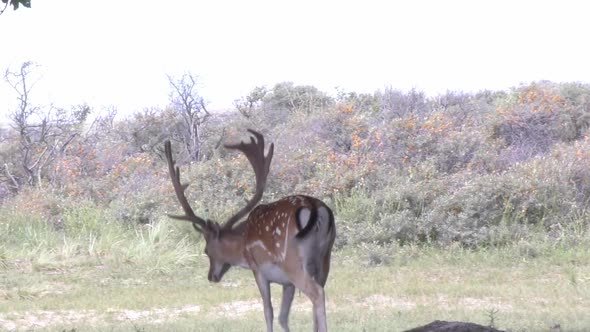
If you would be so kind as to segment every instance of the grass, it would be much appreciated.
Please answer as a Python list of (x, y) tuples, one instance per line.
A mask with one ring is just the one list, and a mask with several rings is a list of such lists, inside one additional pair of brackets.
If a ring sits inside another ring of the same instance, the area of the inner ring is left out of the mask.
[[(231, 270), (219, 285), (207, 282), (208, 261), (202, 253), (202, 242), (190, 226), (168, 220), (153, 224), (133, 227), (122, 225), (96, 209), (84, 207), (66, 214), (62, 227), (51, 226), (39, 218), (27, 217), (5, 209), (0, 215), (0, 330), (38, 331), (259, 331), (265, 328), (261, 301), (250, 270)], [(380, 246), (368, 244), (345, 246), (334, 253), (331, 273), (327, 287), (329, 327), (336, 331), (400, 331), (425, 324), (437, 319), (468, 321), (512, 331), (549, 331), (558, 324), (562, 331), (581, 331), (590, 329), (590, 244), (584, 230), (561, 234), (557, 239), (541, 234), (503, 246), (469, 250), (455, 244), (443, 248), (432, 245), (398, 245)], [(311, 303), (298, 292), (291, 315), (291, 326), (294, 331), (311, 330)], [(279, 309), (280, 290), (278, 286), (273, 288), (276, 317)]]
[[(49, 247), (38, 244), (40, 236), (31, 237), (36, 246), (0, 246), (0, 329), (24, 331), (261, 331), (264, 326), (262, 305), (250, 271), (238, 269), (231, 270), (220, 284), (211, 284), (206, 280), (207, 262), (196, 236), (187, 235), (184, 228), (168, 221), (140, 229), (121, 230), (117, 235), (110, 231), (103, 234), (95, 226), (91, 237), (81, 231), (73, 237), (53, 238)], [(541, 239), (534, 243), (522, 242), (505, 247), (469, 250), (456, 246), (441, 248), (430, 246), (346, 247), (335, 252), (327, 288), (329, 326), (334, 331), (399, 331), (425, 324), (435, 319), (468, 321), (514, 331), (547, 331), (558, 324), (563, 331), (581, 331), (590, 329), (590, 246), (587, 240), (568, 245)], [(294, 331), (311, 330), (311, 304), (303, 295), (297, 294), (291, 316), (291, 326)], [(276, 314), (280, 303), (280, 287), (274, 287), (273, 292)]]

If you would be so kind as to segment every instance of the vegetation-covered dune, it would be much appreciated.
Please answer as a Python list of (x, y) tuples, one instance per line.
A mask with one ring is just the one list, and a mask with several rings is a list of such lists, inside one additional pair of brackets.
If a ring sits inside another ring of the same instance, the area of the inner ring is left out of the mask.
[[(298, 192), (324, 199), (334, 210), (338, 229), (333, 276), (328, 281), (329, 320), (341, 330), (357, 331), (349, 312), (336, 309), (351, 300), (369, 313), (375, 305), (389, 314), (387, 321), (364, 321), (376, 331), (395, 321), (398, 328), (409, 328), (435, 319), (458, 320), (476, 316), (476, 321), (525, 330), (554, 326), (543, 310), (555, 313), (555, 321), (581, 328), (590, 321), (577, 319), (588, 312), (590, 193), (590, 85), (575, 83), (535, 82), (506, 91), (452, 92), (437, 96), (387, 89), (368, 94), (342, 91), (333, 97), (311, 86), (280, 83), (271, 88), (261, 87), (235, 102), (235, 110), (220, 113), (208, 110), (190, 75), (171, 79), (171, 104), (165, 109), (148, 109), (128, 117), (116, 117), (116, 110), (97, 110), (88, 105), (59, 108), (33, 104), (25, 90), (26, 77), (16, 73), (11, 82), (21, 93), (20, 105), (11, 112), (9, 126), (0, 130), (0, 272), (2, 283), (0, 299), (0, 328), (11, 328), (27, 310), (71, 310), (83, 308), (100, 312), (96, 317), (125, 308), (179, 307), (202, 300), (210, 304), (258, 299), (251, 277), (235, 272), (239, 293), (209, 287), (206, 283), (205, 263), (196, 244), (200, 241), (189, 226), (165, 216), (178, 210), (163, 155), (163, 141), (172, 139), (185, 180), (192, 183), (186, 193), (199, 215), (218, 221), (227, 217), (253, 192), (253, 176), (245, 158), (224, 149), (222, 143), (242, 140), (246, 128), (255, 128), (275, 144), (275, 154), (263, 203)], [(157, 283), (171, 278), (181, 286), (207, 288), (195, 297), (157, 295)], [(565, 287), (562, 294), (542, 295), (547, 280)], [(38, 325), (83, 328), (87, 319)], [(262, 325), (261, 306), (249, 321), (255, 331)], [(199, 313), (179, 311), (169, 317), (185, 317), (177, 328)], [(376, 288), (352, 282), (373, 274)], [(370, 269), (357, 276), (350, 273), (360, 264)], [(525, 302), (511, 284), (533, 298)], [(91, 301), (102, 292), (114, 300)], [(429, 288), (427, 279), (440, 283), (439, 291)], [(469, 287), (459, 290), (453, 275)], [(308, 324), (307, 313), (294, 324)], [(425, 285), (410, 285), (422, 277)], [(241, 320), (227, 329), (243, 327)], [(404, 279), (399, 270), (416, 278)], [(537, 259), (537, 265), (519, 265)], [(141, 286), (151, 299), (143, 299)], [(344, 320), (341, 326), (333, 317)]]

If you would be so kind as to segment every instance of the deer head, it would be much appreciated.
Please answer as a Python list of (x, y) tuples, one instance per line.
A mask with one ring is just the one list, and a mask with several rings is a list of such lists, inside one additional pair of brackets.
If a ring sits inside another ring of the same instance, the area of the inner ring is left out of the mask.
[(184, 215), (168, 215), (172, 218), (191, 222), (195, 230), (203, 235), (206, 243), (205, 252), (209, 259), (210, 263), (208, 278), (210, 282), (219, 282), (232, 265), (245, 265), (241, 252), (237, 247), (241, 246), (243, 241), (239, 227), (233, 227), (256, 206), (262, 198), (270, 165), (273, 156), (274, 144), (270, 145), (268, 152), (265, 157), (264, 152), (265, 148), (263, 135), (253, 130), (248, 130), (252, 135), (248, 143), (243, 142), (233, 145), (224, 145), (226, 148), (241, 151), (248, 159), (255, 173), (256, 187), (254, 196), (248, 201), (246, 205), (222, 224), (210, 220), (206, 220), (196, 215), (190, 205), (185, 195), (188, 184), (181, 184), (180, 177), (180, 171), (172, 156), (172, 150), (170, 141), (165, 141), (165, 153), (173, 186), (179, 203), (184, 211)]

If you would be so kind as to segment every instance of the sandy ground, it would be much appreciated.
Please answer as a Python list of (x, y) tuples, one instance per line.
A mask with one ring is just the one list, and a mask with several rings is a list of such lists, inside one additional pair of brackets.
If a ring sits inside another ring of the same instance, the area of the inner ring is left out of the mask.
[[(177, 308), (155, 308), (148, 310), (108, 310), (104, 312), (93, 310), (71, 310), (51, 311), (47, 310), (19, 312), (10, 312), (0, 313), (0, 330), (26, 330), (38, 328), (45, 328), (57, 325), (87, 326), (92, 325), (99, 326), (107, 322), (149, 322), (155, 324), (164, 322), (180, 316), (193, 315), (204, 315), (234, 319), (251, 312), (259, 312), (262, 316), (262, 304), (259, 298), (245, 301), (236, 301), (209, 308), (205, 311), (200, 305), (189, 305)], [(399, 299), (380, 294), (375, 294), (360, 300), (351, 298), (349, 303), (354, 303), (361, 308), (372, 310), (413, 310), (417, 304), (409, 300)], [(471, 307), (488, 308), (493, 307), (511, 311), (511, 305), (500, 303), (496, 298), (485, 298), (481, 299), (469, 298), (462, 298), (459, 303)], [(306, 301), (300, 301), (292, 306), (292, 311), (311, 312), (311, 305)], [(443, 307), (449, 306), (449, 300), (441, 295), (437, 300), (437, 305)], [(328, 303), (329, 310), (334, 310), (336, 306), (334, 303)]]

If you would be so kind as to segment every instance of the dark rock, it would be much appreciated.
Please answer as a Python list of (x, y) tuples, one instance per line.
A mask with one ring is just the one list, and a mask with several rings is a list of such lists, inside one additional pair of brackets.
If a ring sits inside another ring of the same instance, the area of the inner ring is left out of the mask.
[(466, 322), (456, 322), (438, 321), (438, 320), (421, 327), (414, 328), (404, 332), (505, 332), (494, 328)]

